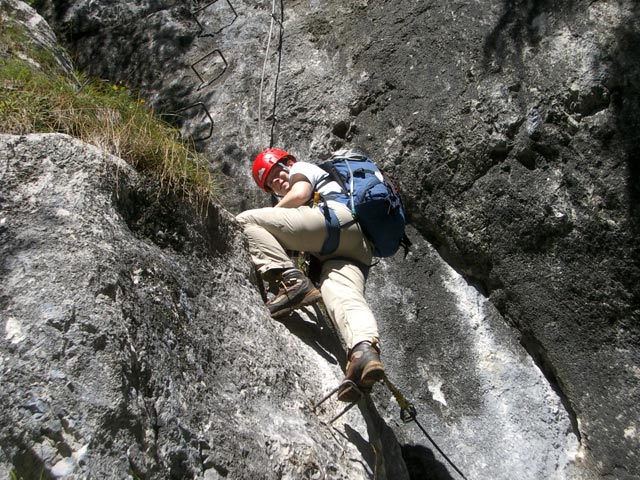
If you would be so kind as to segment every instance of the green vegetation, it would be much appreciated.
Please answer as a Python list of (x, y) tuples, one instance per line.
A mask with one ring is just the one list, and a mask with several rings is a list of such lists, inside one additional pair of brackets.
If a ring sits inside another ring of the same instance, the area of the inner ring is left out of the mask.
[[(18, 475), (13, 469), (9, 471), (9, 480), (24, 480), (24, 478), (22, 475)], [(39, 480), (43, 480), (44, 478), (44, 469), (42, 469), (40, 474), (38, 478)]]
[(0, 128), (3, 133), (21, 134), (53, 132), (65, 133), (97, 146), (128, 161), (140, 171), (149, 173), (159, 179), (163, 186), (182, 194), (199, 206), (214, 198), (216, 187), (210, 174), (206, 160), (196, 152), (192, 144), (183, 141), (178, 130), (155, 116), (144, 100), (125, 87), (69, 75), (59, 65), (54, 53), (32, 42), (18, 23), (0, 17), (0, 110)]

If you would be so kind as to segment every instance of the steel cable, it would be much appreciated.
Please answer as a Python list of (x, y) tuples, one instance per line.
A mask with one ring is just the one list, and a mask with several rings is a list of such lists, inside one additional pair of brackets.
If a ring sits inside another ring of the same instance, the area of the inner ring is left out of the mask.
[(260, 83), (258, 105), (258, 142), (261, 149), (263, 145), (263, 138), (262, 111), (262, 103), (264, 91), (264, 83), (269, 54), (274, 24), (277, 20), (280, 26), (278, 53), (278, 61), (274, 89), (273, 107), (272, 114), (272, 122), (269, 147), (273, 147), (273, 139), (276, 119), (275, 115), (277, 103), (277, 95), (278, 81), (281, 67), (282, 51), (284, 12), (283, 0), (280, 1), (280, 18), (279, 22), (276, 17), (276, 0), (272, 0), (271, 18), (267, 42)]

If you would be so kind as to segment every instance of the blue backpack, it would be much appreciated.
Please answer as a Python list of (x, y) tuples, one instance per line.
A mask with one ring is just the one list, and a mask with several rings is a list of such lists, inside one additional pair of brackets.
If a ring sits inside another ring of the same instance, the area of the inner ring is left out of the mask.
[[(364, 233), (374, 246), (374, 256), (379, 257), (388, 257), (394, 255), (402, 245), (406, 255), (411, 244), (405, 233), (406, 217), (402, 201), (396, 187), (387, 176), (382, 173), (371, 159), (356, 150), (339, 150), (328, 160), (318, 166), (328, 173), (316, 186), (316, 190), (321, 184), (336, 181), (343, 191), (338, 194), (332, 194), (329, 199), (344, 204), (351, 210), (354, 220), (343, 226), (348, 226), (355, 222), (359, 223)], [(338, 248), (340, 227), (336, 214), (329, 208), (325, 208), (324, 212), (329, 234), (320, 253), (326, 255), (333, 253)]]

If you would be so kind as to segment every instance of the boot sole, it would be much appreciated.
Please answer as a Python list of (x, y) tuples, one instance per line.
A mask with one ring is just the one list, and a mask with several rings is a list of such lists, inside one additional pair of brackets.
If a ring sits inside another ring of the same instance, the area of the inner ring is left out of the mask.
[(361, 396), (355, 389), (348, 385), (345, 388), (339, 391), (337, 397), (339, 401), (344, 402), (352, 403), (358, 401)]
[[(357, 384), (359, 389), (365, 393), (371, 390), (372, 386), (376, 383), (384, 379), (385, 375), (384, 369), (381, 362), (370, 362), (364, 370), (360, 378), (360, 380)], [(339, 401), (351, 403), (359, 400), (360, 394), (348, 384), (343, 389), (338, 392), (338, 399)]]
[(381, 362), (369, 362), (366, 367), (363, 371), (360, 380), (361, 381), (357, 383), (364, 388), (369, 388), (379, 381), (383, 379), (385, 375), (383, 366)]
[(315, 303), (321, 299), (321, 294), (316, 288), (305, 295), (301, 301), (292, 306), (283, 309), (273, 313), (271, 313), (272, 318), (280, 318), (287, 315), (293, 311), (304, 306), (307, 306)]

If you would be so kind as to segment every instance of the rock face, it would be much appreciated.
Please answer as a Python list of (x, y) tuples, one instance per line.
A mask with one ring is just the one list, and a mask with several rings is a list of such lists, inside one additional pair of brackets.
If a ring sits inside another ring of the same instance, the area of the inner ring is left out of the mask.
[[(358, 146), (378, 160), (397, 181), (412, 215), (416, 247), (408, 259), (385, 260), (372, 272), (369, 294), (383, 331), (384, 358), (390, 375), (418, 408), (420, 418), (469, 478), (636, 478), (640, 473), (638, 320), (640, 315), (639, 185), (637, 159), (640, 100), (639, 8), (635, 1), (445, 2), (288, 2), (284, 5), (282, 55), (278, 56), (278, 22), (266, 63), (264, 50), (270, 25), (271, 3), (235, 0), (187, 5), (179, 2), (41, 2), (40, 9), (89, 72), (142, 89), (162, 113), (182, 115), (181, 126), (211, 158), (212, 166), (233, 179), (225, 204), (233, 212), (265, 202), (254, 193), (247, 170), (253, 154), (268, 145), (273, 123), (273, 142), (303, 159), (321, 159), (340, 146)], [(400, 426), (391, 396), (378, 387), (370, 405), (361, 407), (371, 431), (392, 432), (401, 444), (404, 462), (395, 456), (377, 471), (395, 479), (385, 468), (393, 468), (412, 478), (455, 478), (455, 474), (415, 427)], [(241, 266), (236, 280), (248, 294), (236, 321), (252, 334), (226, 333), (224, 340), (236, 343), (240, 357), (254, 358), (256, 353), (240, 344), (270, 324), (246, 280), (249, 267)], [(180, 221), (139, 230), (142, 240), (172, 248)], [(169, 455), (143, 446), (130, 463), (146, 465), (150, 476), (171, 464)], [(284, 353), (319, 366), (327, 361), (288, 335)], [(244, 450), (228, 447), (227, 458), (257, 455), (255, 462), (238, 460), (248, 479), (265, 457), (253, 445)], [(170, 419), (190, 418), (189, 431), (200, 432), (203, 408), (198, 398)], [(226, 245), (216, 228), (189, 241), (194, 252), (205, 245)], [(206, 299), (225, 281), (223, 309), (232, 308), (226, 297), (233, 284), (225, 276), (204, 289)], [(235, 243), (214, 256), (224, 264), (243, 249)], [(153, 323), (138, 322), (145, 333), (170, 320), (158, 312)], [(310, 397), (328, 387), (304, 375)], [(247, 414), (246, 422), (266, 428), (258, 407)], [(318, 465), (332, 455), (309, 440)], [(175, 340), (181, 354), (170, 357), (188, 363), (189, 351), (182, 340)], [(281, 453), (274, 462), (284, 469), (300, 464)], [(288, 429), (275, 423), (261, 447)], [(6, 458), (9, 464), (34, 445), (24, 443)], [(168, 450), (187, 442), (176, 426)], [(128, 310), (152, 311), (131, 294)], [(258, 382), (267, 397), (289, 391)], [(269, 415), (291, 415), (289, 411), (265, 401)], [(200, 272), (201, 265), (190, 257), (181, 268)], [(473, 291), (439, 257), (455, 268), (478, 291)], [(165, 211), (139, 216), (160, 221)], [(216, 220), (217, 229), (233, 228), (224, 220)], [(336, 475), (356, 476), (343, 465)], [(144, 427), (131, 437), (142, 443)], [(183, 278), (168, 282), (180, 291)], [(46, 373), (39, 373), (32, 382), (45, 382)], [(122, 269), (104, 267), (105, 277)], [(265, 74), (262, 99), (259, 93), (264, 64)], [(25, 215), (24, 225), (38, 225)]]
[(18, 478), (279, 478), (366, 478), (377, 464), (370, 451), (358, 452), (369, 440), (378, 446), (378, 464), (393, 478), (406, 478), (397, 441), (387, 448), (389, 434), (381, 439), (354, 411), (347, 419), (351, 439), (337, 436), (319, 421), (336, 413), (337, 405), (330, 405), (317, 415), (310, 411), (316, 399), (341, 379), (333, 345), (317, 334), (310, 346), (268, 317), (254, 286), (249, 283), (250, 266), (238, 228), (227, 213), (212, 205), (205, 221), (197, 221), (194, 213), (170, 196), (159, 196), (157, 187), (147, 188), (127, 164), (65, 135), (9, 136), (0, 136), (3, 193), (1, 226), (3, 338), (0, 342), (3, 410), (0, 416), (0, 462), (7, 478), (11, 469)]
[[(18, 49), (22, 46), (21, 59), (27, 62), (35, 68), (41, 68), (45, 66), (40, 62), (51, 60), (55, 65), (50, 66), (71, 77), (74, 73), (72, 63), (66, 51), (59, 43), (54, 32), (46, 21), (32, 8), (24, 2), (17, 0), (4, 0), (0, 4), (0, 21), (4, 30), (8, 32), (8, 37), (16, 43), (14, 47)], [(7, 58), (9, 53), (7, 46), (3, 44), (0, 48), (0, 59)], [(35, 51), (40, 50), (45, 51), (49, 55), (38, 57), (31, 54)]]

